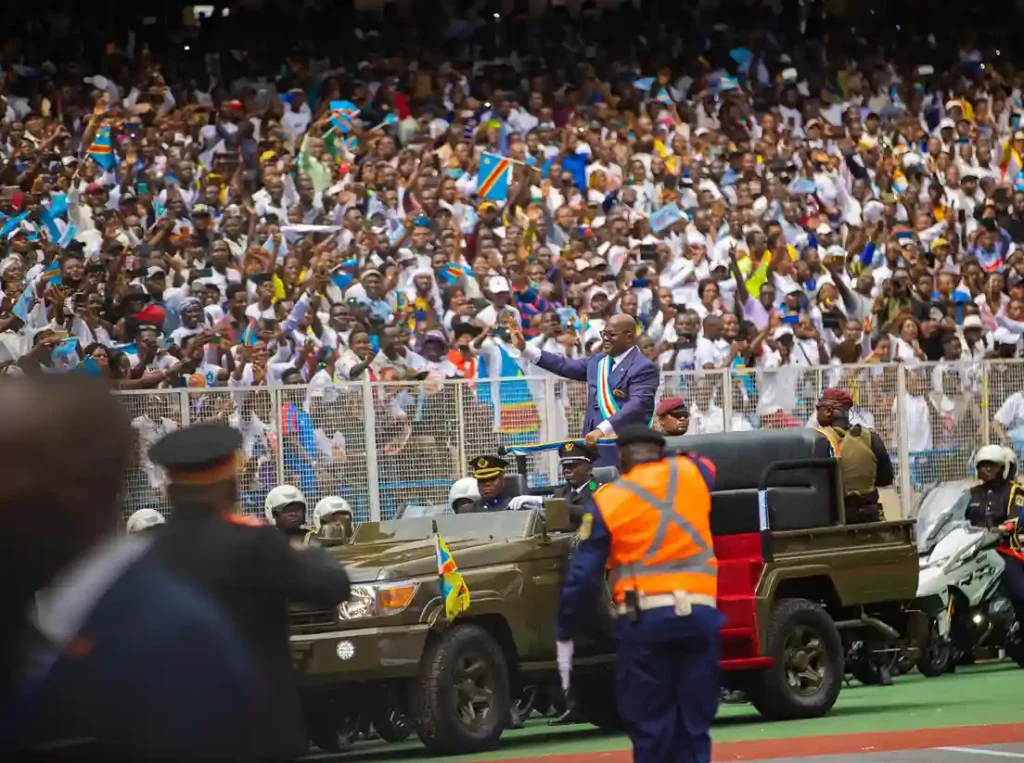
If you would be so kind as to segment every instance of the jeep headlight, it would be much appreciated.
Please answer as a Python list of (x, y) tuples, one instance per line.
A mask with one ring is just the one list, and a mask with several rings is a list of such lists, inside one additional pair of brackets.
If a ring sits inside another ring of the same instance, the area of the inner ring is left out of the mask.
[(352, 585), (349, 600), (339, 605), (337, 609), (340, 620), (347, 620), (390, 615), (401, 611), (412, 601), (420, 583), (396, 583), (384, 585)]

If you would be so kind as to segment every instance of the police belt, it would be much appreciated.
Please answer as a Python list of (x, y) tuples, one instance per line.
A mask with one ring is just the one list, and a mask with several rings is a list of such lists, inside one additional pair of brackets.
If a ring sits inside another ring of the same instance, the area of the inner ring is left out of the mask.
[[(699, 605), (717, 608), (717, 602), (715, 597), (702, 594), (692, 594), (685, 591), (677, 591), (667, 594), (645, 595), (638, 592), (637, 603), (637, 608), (642, 611), (671, 607), (675, 609), (675, 613), (679, 616), (686, 616), (691, 614), (693, 605)], [(617, 616), (623, 616), (629, 614), (629, 609), (625, 603), (615, 604), (614, 611)]]

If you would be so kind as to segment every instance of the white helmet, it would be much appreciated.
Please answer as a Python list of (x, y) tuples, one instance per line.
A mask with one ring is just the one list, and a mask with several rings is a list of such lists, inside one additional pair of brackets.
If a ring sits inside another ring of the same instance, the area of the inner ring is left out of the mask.
[[(1011, 466), (1015, 467), (1016, 463), (1015, 455), (1009, 449), (999, 445), (986, 445), (979, 449), (976, 454), (974, 459), (975, 469), (981, 464), (986, 462), (996, 464), (1002, 467), (1002, 475), (1004, 479), (1008, 479), (1011, 471)], [(1008, 457), (1008, 450), (1010, 454)]]
[(301, 503), (305, 510), (306, 504), (306, 500), (300, 489), (290, 485), (279, 485), (270, 491), (265, 500), (265, 515), (268, 521), (272, 524), (276, 524), (274, 513), (286, 505), (294, 503)]
[(456, 501), (463, 499), (479, 500), (480, 496), (477, 480), (472, 477), (465, 477), (454, 482), (450, 490), (449, 499), (449, 506), (454, 512)]
[(1008, 481), (1012, 481), (1016, 480), (1017, 470), (1018, 467), (1016, 453), (1012, 448), (1004, 446), (1003, 449), (1006, 456), (1007, 465), (1006, 468), (1005, 477)]
[(312, 520), (314, 531), (320, 532), (324, 517), (337, 513), (347, 513), (351, 519), (352, 513), (351, 508), (349, 504), (345, 499), (338, 496), (329, 496), (320, 500), (314, 509)]
[(134, 512), (129, 518), (126, 525), (126, 529), (129, 534), (133, 534), (142, 532), (167, 523), (163, 515), (155, 509), (145, 508)]

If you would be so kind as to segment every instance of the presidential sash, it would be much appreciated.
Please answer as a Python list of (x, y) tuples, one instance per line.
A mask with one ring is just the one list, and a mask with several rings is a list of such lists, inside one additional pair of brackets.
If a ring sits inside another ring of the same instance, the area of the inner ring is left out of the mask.
[[(599, 362), (597, 371), (596, 390), (597, 403), (603, 420), (607, 420), (620, 411), (621, 406), (617, 397), (625, 399), (627, 396), (624, 392), (611, 388), (612, 357), (605, 355)], [(647, 426), (653, 426), (656, 417), (653, 413)]]
[(604, 420), (610, 419), (614, 415), (619, 412), (620, 406), (613, 393), (610, 381), (612, 366), (612, 358), (606, 354), (599, 362), (596, 384), (596, 393), (598, 406)]

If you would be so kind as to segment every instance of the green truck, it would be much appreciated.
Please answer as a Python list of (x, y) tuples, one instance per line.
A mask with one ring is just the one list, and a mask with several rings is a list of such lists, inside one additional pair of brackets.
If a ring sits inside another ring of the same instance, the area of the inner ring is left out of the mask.
[[(563, 571), (574, 540), (564, 502), (549, 499), (543, 511), (504, 512), (362, 523), (349, 543), (335, 548), (354, 581), (353, 599), (335, 610), (295, 610), (292, 617), (292, 654), (303, 687), (321, 710), (318, 723), (341, 726), (356, 716), (371, 719), (385, 740), (403, 735), (393, 719), (406, 717), (430, 751), (470, 754), (495, 747), (508, 721), (511, 702), (524, 687), (557, 683), (554, 629)], [(853, 526), (845, 525), (840, 474), (823, 436), (811, 430), (778, 430), (679, 438), (669, 446), (706, 455), (718, 466), (711, 519), (719, 568), (719, 607), (727, 619), (721, 633), (723, 683), (746, 693), (764, 718), (779, 719), (814, 717), (829, 712), (843, 684), (845, 652), (849, 644), (882, 641), (908, 647), (926, 635), (925, 617), (908, 606), (916, 595), (918, 563), (912, 520)], [(592, 723), (610, 729), (617, 725), (613, 680), (614, 650), (607, 607), (600, 607), (602, 624), (577, 642), (573, 679), (583, 712)], [(436, 571), (434, 521), (460, 567), (472, 596), (471, 608), (452, 623), (445, 620)]]

